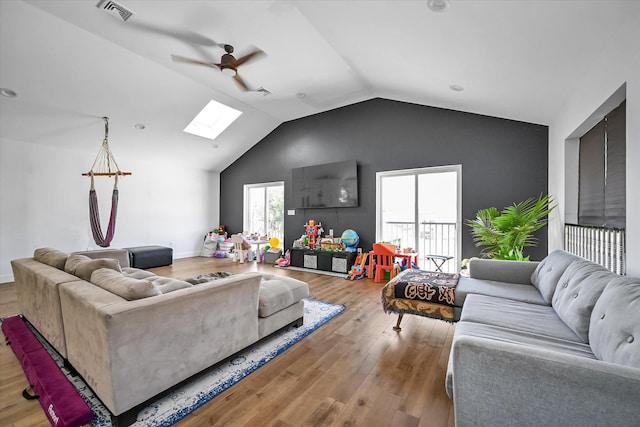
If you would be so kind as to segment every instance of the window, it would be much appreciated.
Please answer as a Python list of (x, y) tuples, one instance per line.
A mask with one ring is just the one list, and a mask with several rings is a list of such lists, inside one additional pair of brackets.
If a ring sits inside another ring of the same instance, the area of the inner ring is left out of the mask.
[(625, 135), (626, 121), (626, 103), (622, 102), (619, 106), (606, 115), (602, 120), (580, 138), (579, 153), (579, 188), (578, 225), (604, 226), (611, 228), (624, 228), (626, 224), (626, 139)]
[(249, 184), (244, 186), (244, 213), (243, 226), (244, 230), (250, 233), (255, 233), (269, 238), (276, 237), (282, 242), (284, 241), (284, 182), (271, 182), (273, 183)]

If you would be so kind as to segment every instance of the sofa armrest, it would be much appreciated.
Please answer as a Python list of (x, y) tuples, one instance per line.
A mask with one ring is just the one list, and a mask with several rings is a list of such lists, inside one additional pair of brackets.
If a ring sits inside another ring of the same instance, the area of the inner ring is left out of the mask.
[(471, 278), (519, 284), (531, 285), (531, 276), (540, 262), (537, 261), (521, 261), (499, 260), (472, 258), (469, 264), (469, 274)]
[(258, 340), (258, 305), (260, 276), (256, 274), (238, 274), (230, 277), (143, 299), (128, 301), (88, 282), (76, 282), (61, 286), (60, 294), (69, 361), (112, 413), (118, 415), (244, 348)]
[(573, 426), (596, 425), (636, 426), (640, 417), (640, 406), (637, 401), (640, 394), (640, 369), (565, 354), (511, 343), (476, 337), (460, 337), (454, 342), (453, 357), (453, 389), (455, 420), (457, 426), (478, 425), (482, 426), (505, 425), (550, 425)]

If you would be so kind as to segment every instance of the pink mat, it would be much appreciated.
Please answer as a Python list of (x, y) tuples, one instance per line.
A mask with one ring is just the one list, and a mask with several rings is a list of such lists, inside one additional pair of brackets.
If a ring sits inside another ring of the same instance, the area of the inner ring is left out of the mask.
[(52, 426), (59, 427), (78, 427), (86, 424), (95, 417), (93, 412), (29, 328), (21, 316), (12, 316), (3, 320), (1, 328), (18, 360), (21, 364), (35, 396), (30, 397), (26, 388), (23, 394), (26, 398), (37, 398)]

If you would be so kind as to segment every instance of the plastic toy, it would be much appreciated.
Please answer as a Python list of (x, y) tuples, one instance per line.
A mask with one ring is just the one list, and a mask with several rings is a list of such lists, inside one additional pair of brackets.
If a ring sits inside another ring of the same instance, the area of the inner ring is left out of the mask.
[(354, 230), (348, 229), (342, 233), (341, 240), (345, 247), (345, 251), (350, 252), (355, 252), (357, 248), (359, 241), (359, 236)]
[(288, 267), (290, 264), (290, 252), (291, 251), (287, 250), (284, 256), (275, 261), (275, 265), (279, 267)]
[(355, 265), (349, 270), (348, 275), (348, 279), (351, 280), (357, 280), (361, 279), (365, 276), (365, 272), (361, 265)]
[(306, 234), (308, 238), (308, 242), (307, 246), (312, 249), (315, 249), (316, 245), (316, 239), (324, 230), (321, 223), (316, 224), (315, 220), (311, 219), (305, 224), (305, 228)]
[(351, 280), (357, 280), (365, 277), (366, 273), (365, 265), (369, 254), (365, 253), (363, 254), (358, 254), (351, 269), (349, 270), (347, 279)]

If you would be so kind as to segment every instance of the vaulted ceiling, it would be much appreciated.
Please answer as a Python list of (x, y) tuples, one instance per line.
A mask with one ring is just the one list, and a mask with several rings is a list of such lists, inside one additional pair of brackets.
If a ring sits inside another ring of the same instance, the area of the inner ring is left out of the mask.
[[(17, 91), (17, 98), (0, 97), (0, 138), (95, 152), (103, 138), (102, 116), (110, 116), (110, 145), (120, 156), (135, 155), (220, 172), (281, 123), (367, 99), (378, 97), (549, 125), (586, 70), (621, 26), (640, 17), (640, 2), (629, 0), (494, 0), (450, 0), (450, 8), (440, 14), (429, 9), (426, 0), (395, 1), (290, 1), (116, 0), (134, 13), (127, 21), (97, 8), (98, 0), (0, 0), (0, 87)], [(214, 141), (183, 133), (183, 129), (210, 99), (226, 104), (244, 113)], [(267, 54), (241, 67), (239, 73), (251, 89), (265, 88), (272, 94), (240, 90), (230, 77), (213, 68), (171, 61), (171, 54), (217, 63), (224, 52), (220, 44), (233, 44), (237, 58), (257, 47)], [(464, 91), (451, 90), (450, 85), (460, 85)], [(146, 125), (143, 131), (134, 127), (138, 122)]]

